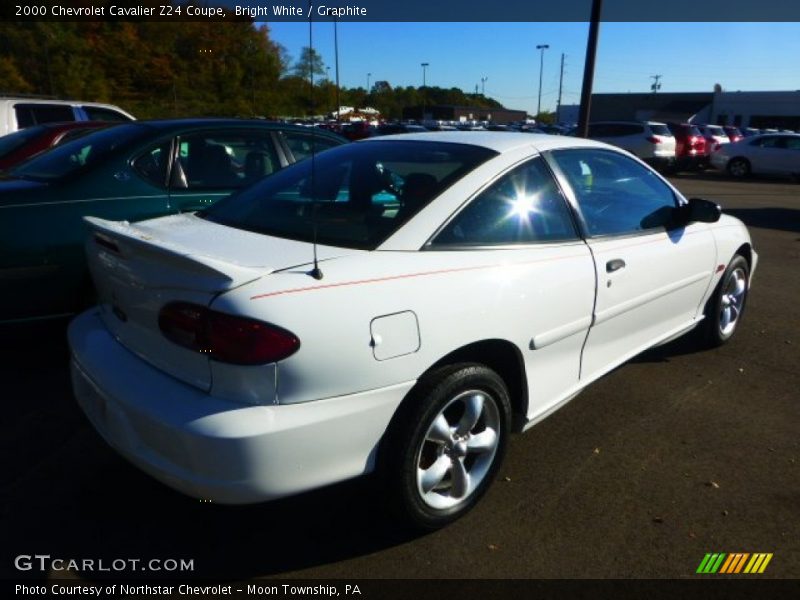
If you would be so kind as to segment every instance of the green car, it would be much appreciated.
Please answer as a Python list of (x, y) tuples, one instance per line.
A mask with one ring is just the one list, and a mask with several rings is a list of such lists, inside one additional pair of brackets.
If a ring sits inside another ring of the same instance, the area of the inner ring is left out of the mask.
[(85, 307), (94, 294), (82, 250), (86, 231), (82, 217), (89, 215), (112, 220), (136, 221), (175, 213), (200, 210), (231, 193), (279, 169), (310, 156), (313, 148), (317, 153), (347, 141), (326, 131), (256, 120), (214, 119), (183, 119), (122, 124), (87, 135), (42, 154), (8, 172), (0, 173), (0, 323), (65, 316)]

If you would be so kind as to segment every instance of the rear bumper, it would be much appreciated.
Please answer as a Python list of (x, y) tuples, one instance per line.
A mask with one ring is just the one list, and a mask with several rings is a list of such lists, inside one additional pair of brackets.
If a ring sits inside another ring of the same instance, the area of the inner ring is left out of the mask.
[(712, 154), (709, 160), (710, 164), (714, 167), (721, 170), (725, 170), (730, 157), (720, 154)]
[(96, 429), (111, 446), (138, 467), (169, 486), (191, 496), (229, 504), (252, 503), (294, 494), (361, 475), (373, 469), (377, 447), (396, 409), (414, 381), (361, 393), (300, 404), (279, 406), (252, 406), (221, 400), (170, 377), (128, 351), (111, 336), (93, 308), (72, 321), (68, 333), (72, 356), (72, 379), (75, 398)]

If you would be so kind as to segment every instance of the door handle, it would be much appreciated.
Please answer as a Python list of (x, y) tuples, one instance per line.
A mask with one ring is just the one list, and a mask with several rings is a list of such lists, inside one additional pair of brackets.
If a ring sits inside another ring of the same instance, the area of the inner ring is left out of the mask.
[(612, 259), (606, 263), (606, 269), (607, 273), (611, 273), (616, 271), (625, 267), (627, 265), (623, 259)]

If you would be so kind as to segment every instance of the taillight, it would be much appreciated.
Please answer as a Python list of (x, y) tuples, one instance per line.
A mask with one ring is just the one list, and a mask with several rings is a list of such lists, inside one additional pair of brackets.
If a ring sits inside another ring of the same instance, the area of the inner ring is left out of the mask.
[(648, 136), (647, 141), (653, 144), (657, 144), (662, 143), (662, 139), (656, 136)]
[(179, 345), (199, 353), (208, 354), (211, 359), (226, 363), (244, 365), (256, 365), (280, 361), (290, 356), (300, 348), (300, 341), (294, 334), (276, 326), (258, 320), (221, 313), (196, 304), (181, 302), (173, 302), (163, 307), (159, 314), (158, 323), (160, 329), (166, 338)]

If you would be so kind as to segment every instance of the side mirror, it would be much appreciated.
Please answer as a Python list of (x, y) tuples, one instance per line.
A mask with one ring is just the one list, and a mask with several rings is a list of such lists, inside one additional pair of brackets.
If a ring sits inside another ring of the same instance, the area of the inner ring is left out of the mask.
[(686, 224), (696, 222), (715, 223), (720, 219), (722, 212), (721, 207), (714, 202), (708, 200), (697, 198), (691, 198), (686, 205), (681, 206), (677, 210), (677, 220), (681, 223)]

